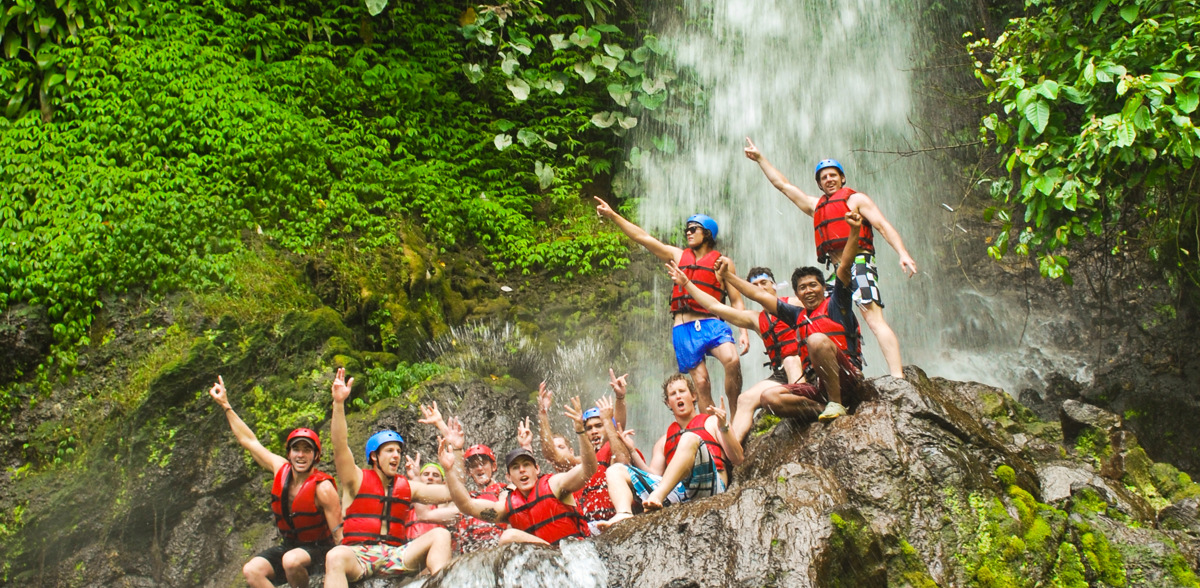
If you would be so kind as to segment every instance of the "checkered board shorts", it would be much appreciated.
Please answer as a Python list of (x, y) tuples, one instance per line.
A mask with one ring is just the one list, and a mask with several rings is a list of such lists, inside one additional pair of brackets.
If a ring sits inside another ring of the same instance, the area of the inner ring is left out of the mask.
[[(884, 307), (878, 285), (879, 277), (873, 254), (859, 254), (855, 259), (851, 274), (851, 285), (853, 289), (853, 302), (858, 305), (863, 306), (870, 302), (877, 304), (880, 308)], [(836, 265), (830, 274), (827, 284), (827, 295), (831, 294), (834, 281), (837, 280)]]

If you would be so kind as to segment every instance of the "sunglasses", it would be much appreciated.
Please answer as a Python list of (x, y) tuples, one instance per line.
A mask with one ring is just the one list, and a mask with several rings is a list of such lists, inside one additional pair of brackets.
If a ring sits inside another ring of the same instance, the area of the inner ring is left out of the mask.
[(697, 225), (696, 225), (692, 225), (685, 228), (684, 231), (685, 235), (689, 235), (697, 231), (703, 228)]

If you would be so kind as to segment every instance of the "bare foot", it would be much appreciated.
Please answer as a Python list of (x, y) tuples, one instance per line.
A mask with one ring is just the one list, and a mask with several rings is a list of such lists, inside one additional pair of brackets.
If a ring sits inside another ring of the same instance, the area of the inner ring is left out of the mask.
[(652, 495), (642, 502), (643, 509), (648, 512), (662, 509), (663, 507), (662, 499)]
[(603, 531), (607, 530), (616, 524), (622, 521), (633, 517), (632, 513), (619, 512), (607, 521), (600, 521), (596, 523), (597, 528)]

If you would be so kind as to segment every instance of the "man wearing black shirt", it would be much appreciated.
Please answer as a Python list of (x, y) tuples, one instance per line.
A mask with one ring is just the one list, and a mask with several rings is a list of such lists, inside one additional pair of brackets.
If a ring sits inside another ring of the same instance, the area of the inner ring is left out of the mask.
[[(791, 305), (750, 284), (735, 274), (731, 260), (723, 257), (715, 264), (717, 272), (725, 282), (759, 304), (767, 311), (797, 329), (797, 339), (803, 342), (800, 352), (806, 374), (804, 383), (786, 386), (785, 391), (778, 388), (763, 392), (762, 405), (780, 416), (798, 416), (814, 413), (819, 398), (827, 398), (828, 402), (818, 418), (822, 421), (830, 421), (846, 414), (842, 393), (853, 394), (862, 380), (861, 369), (862, 365), (859, 324), (853, 313), (852, 290), (850, 286), (853, 260), (858, 251), (857, 240), (849, 238), (841, 253), (841, 260), (832, 292), (826, 298), (823, 272), (816, 268), (801, 268), (793, 277), (797, 295), (803, 306)], [(862, 225), (862, 217), (852, 210), (844, 216), (852, 231), (858, 231)]]

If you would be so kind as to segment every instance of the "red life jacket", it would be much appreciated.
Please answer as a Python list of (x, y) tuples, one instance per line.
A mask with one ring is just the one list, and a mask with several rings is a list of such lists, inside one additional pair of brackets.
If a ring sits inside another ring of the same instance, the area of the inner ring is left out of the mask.
[[(850, 227), (845, 220), (845, 214), (850, 210), (847, 204), (849, 197), (857, 192), (845, 186), (831, 195), (822, 195), (813, 212), (813, 222), (818, 258), (818, 262), (829, 264), (832, 260), (832, 255), (843, 249), (850, 233)], [(859, 234), (859, 249), (864, 253), (874, 253), (873, 232), (870, 223), (864, 219)]]
[(446, 528), (447, 524), (423, 521), (417, 521), (417, 512), (415, 508), (411, 508), (408, 514), (406, 538), (411, 541), (419, 537), (430, 530), (437, 528)]
[[(344, 513), (343, 545), (384, 543), (399, 547), (407, 542), (406, 529), (411, 500), (411, 491), (408, 480), (402, 475), (395, 476), (392, 480), (390, 489), (385, 492), (382, 482), (376, 472), (372, 470), (363, 470), (362, 481), (358, 493)], [(383, 520), (388, 522), (387, 534), (381, 534)]]
[(286, 464), (276, 472), (271, 493), (271, 509), (274, 515), (276, 524), (281, 534), (286, 541), (298, 543), (332, 543), (332, 536), (322, 512), (316, 501), (315, 490), (320, 483), (327, 480), (333, 483), (336, 489), (336, 481), (329, 475), (319, 470), (312, 471), (289, 504), (290, 485), (293, 481), (291, 464)]
[(673, 422), (668, 428), (664, 448), (666, 463), (670, 463), (675, 453), (679, 441), (684, 433), (689, 432), (697, 434), (701, 439), (702, 444), (707, 446), (718, 470), (722, 471), (726, 470), (726, 463), (721, 445), (705, 428), (705, 424), (710, 415), (700, 414), (690, 420), (686, 429), (681, 428), (677, 422)]
[[(455, 540), (458, 545), (465, 550), (465, 546), (498, 540), (507, 525), (503, 524), (493, 524), (468, 515), (463, 515), (459, 520), (455, 529)], [(496, 481), (481, 490), (471, 492), (472, 498), (478, 498), (489, 501), (498, 501), (505, 487)]]
[(831, 298), (825, 298), (816, 309), (809, 311), (801, 307), (797, 319), (796, 331), (800, 354), (805, 372), (811, 369), (806, 342), (808, 336), (817, 333), (822, 333), (831, 339), (837, 347), (848, 355), (857, 368), (862, 369), (861, 346), (860, 332), (848, 333), (843, 325), (828, 316), (828, 306)]
[(783, 360), (788, 357), (797, 355), (799, 346), (796, 336), (796, 330), (785, 323), (772, 314), (762, 311), (758, 318), (759, 331), (769, 360), (768, 364), (774, 371), (782, 368)]
[(589, 536), (588, 527), (575, 506), (565, 504), (554, 495), (550, 487), (551, 474), (542, 474), (530, 496), (525, 496), (518, 490), (509, 491), (506, 503), (509, 526), (534, 535), (552, 544), (556, 544), (563, 539), (576, 537), (581, 538)]
[[(718, 251), (714, 250), (703, 256), (700, 260), (696, 260), (694, 251), (690, 248), (685, 248), (678, 265), (687, 277), (702, 291), (714, 297), (719, 301), (724, 302), (727, 296), (727, 292), (722, 286), (713, 268), (714, 263), (721, 255)], [(674, 284), (670, 304), (671, 314), (687, 311), (710, 315), (711, 313), (690, 296), (684, 288)]]
[(598, 466), (596, 471), (583, 488), (573, 495), (580, 514), (588, 521), (606, 520), (615, 515), (615, 507), (610, 498), (606, 478), (606, 471), (611, 462), (612, 454), (610, 444), (606, 442), (596, 454)]

